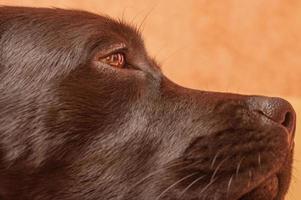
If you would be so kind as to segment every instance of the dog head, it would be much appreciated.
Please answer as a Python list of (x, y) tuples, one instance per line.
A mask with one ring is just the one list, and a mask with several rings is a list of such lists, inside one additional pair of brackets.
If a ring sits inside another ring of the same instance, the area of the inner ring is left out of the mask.
[(210, 92), (187, 89), (173, 83), (164, 76), (155, 60), (148, 56), (139, 32), (127, 24), (105, 17), (81, 11), (72, 10), (0, 7), (0, 181), (0, 198), (4, 200), (26, 199), (37, 200), (113, 199), (118, 200), (194, 200), (199, 199), (258, 200), (283, 199), (290, 181), (295, 123), (295, 113), (290, 104), (283, 99)]

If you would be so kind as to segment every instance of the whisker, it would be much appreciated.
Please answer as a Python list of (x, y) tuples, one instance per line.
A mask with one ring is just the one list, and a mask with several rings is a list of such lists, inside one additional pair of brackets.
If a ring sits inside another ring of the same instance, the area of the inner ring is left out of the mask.
[(157, 5), (153, 5), (153, 6), (145, 15), (140, 23), (140, 24), (137, 29), (139, 33), (140, 32), (143, 32), (144, 30), (143, 26), (147, 19), (154, 10), (155, 9)]
[(217, 179), (215, 179), (211, 181), (203, 188), (199, 194), (201, 195), (204, 191), (210, 187)]
[(162, 192), (155, 200), (159, 200), (162, 196), (172, 188), (181, 182), (189, 178), (198, 173), (199, 172), (194, 172), (196, 173), (189, 174), (189, 175), (184, 177), (181, 179), (177, 181), (173, 184), (171, 185)]
[(231, 176), (228, 183), (227, 190), (227, 198), (228, 196), (232, 182), (233, 176), (232, 174)]
[(185, 50), (186, 49), (190, 48), (192, 46), (190, 45), (186, 44), (181, 46), (175, 50), (171, 52), (166, 56), (165, 57), (165, 58), (159, 60), (161, 64), (162, 65), (166, 64), (167, 61), (178, 53)]
[(250, 169), (248, 175), (249, 173), (249, 179), (247, 187), (249, 188), (251, 183), (252, 175), (252, 173)]
[(212, 175), (211, 179), (210, 180), (212, 181), (217, 173), (219, 169), (222, 165), (228, 158), (225, 158), (225, 160), (224, 158), (216, 168)]
[(237, 177), (241, 166), (242, 162), (244, 159), (244, 157), (242, 157), (239, 162), (236, 169), (236, 177)]
[(201, 176), (200, 177), (196, 179), (190, 184), (181, 192), (180, 197), (184, 195), (184, 193), (196, 183), (205, 177), (205, 175)]
[(133, 185), (130, 189), (130, 190), (132, 189), (144, 181), (152, 176), (153, 176), (160, 173), (165, 170), (179, 165), (181, 165), (184, 163), (177, 163), (175, 164), (166, 166), (159, 169), (150, 173), (143, 178), (141, 179)]
[(221, 152), (217, 152), (214, 157), (211, 164), (210, 168), (212, 169), (213, 168), (217, 158), (220, 153)]
[(121, 21), (124, 22), (125, 20), (125, 14), (127, 7), (124, 7), (123, 12), (122, 10)]

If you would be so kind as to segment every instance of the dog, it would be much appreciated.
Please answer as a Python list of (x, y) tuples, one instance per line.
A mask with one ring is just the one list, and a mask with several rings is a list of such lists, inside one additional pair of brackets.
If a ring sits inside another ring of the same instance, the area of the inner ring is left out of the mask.
[(79, 10), (15, 7), (1, 6), (0, 12), (0, 200), (183, 200), (283, 200), (288, 189), (291, 175), (296, 117), (294, 110), (287, 101), (276, 97), (253, 96), (193, 90), (175, 84), (163, 75), (158, 63), (148, 55), (138, 28), (121, 21)]

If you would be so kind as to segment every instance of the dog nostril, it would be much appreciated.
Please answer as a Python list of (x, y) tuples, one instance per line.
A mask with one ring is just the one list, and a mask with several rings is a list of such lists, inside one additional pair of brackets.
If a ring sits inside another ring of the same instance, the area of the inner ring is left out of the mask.
[(293, 127), (293, 123), (294, 119), (293, 118), (293, 114), (291, 112), (287, 112), (285, 115), (283, 120), (281, 124), (289, 130), (289, 132), (290, 132), (294, 131), (291, 129), (295, 128)]
[(293, 108), (290, 103), (283, 99), (279, 98), (271, 98), (256, 96), (250, 97), (248, 102), (251, 109), (254, 110), (270, 119), (279, 124), (280, 124), (288, 130), (288, 132), (293, 133), (295, 128), (296, 122), (295, 112)]
[(257, 112), (280, 125), (287, 130), (287, 140), (290, 149), (293, 148), (294, 144), (293, 140), (294, 140), (295, 135), (296, 123), (296, 115), (294, 110), (290, 103), (283, 99), (279, 98), (271, 98), (256, 96), (252, 97), (248, 99), (248, 104), (250, 109)]

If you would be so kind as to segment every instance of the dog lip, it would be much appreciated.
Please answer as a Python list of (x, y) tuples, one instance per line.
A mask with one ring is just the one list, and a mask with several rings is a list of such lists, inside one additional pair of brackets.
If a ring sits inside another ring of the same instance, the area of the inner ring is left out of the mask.
[(237, 200), (256, 200), (254, 199), (270, 200), (274, 199), (278, 196), (279, 188), (279, 179), (277, 173), (267, 178), (261, 183), (252, 190), (251, 191), (244, 194)]
[[(275, 172), (263, 179), (264, 180), (254, 184), (253, 185), (251, 190), (240, 195), (240, 198), (236, 199), (237, 200), (255, 200), (259, 199), (264, 200), (270, 200), (279, 199), (281, 194), (279, 193), (281, 190), (280, 186), (280, 182), (281, 178), (280, 179), (282, 169), (286, 163), (286, 161), (284, 161), (278, 170), (275, 170)], [(293, 149), (294, 145), (294, 141), (293, 140), (291, 149), (289, 149), (289, 153), (286, 155), (289, 156)], [(258, 198), (258, 195), (261, 195), (261, 198)], [(265, 197), (269, 195), (269, 198)]]
[(293, 147), (294, 140), (296, 128), (296, 124), (294, 121), (293, 127), (289, 129), (282, 123), (279, 123), (269, 117), (265, 115), (262, 115), (261, 112), (257, 111), (254, 111), (260, 115), (271, 124), (272, 124), (272, 126), (278, 127), (282, 129), (281, 133), (282, 132), (285, 133), (287, 136), (287, 140), (288, 148), (291, 150)]
[(280, 127), (283, 131), (284, 132), (287, 134), (287, 138), (288, 150), (291, 151), (294, 147), (294, 141), (296, 129), (296, 123), (290, 132), (284, 125), (275, 123), (275, 125)]

